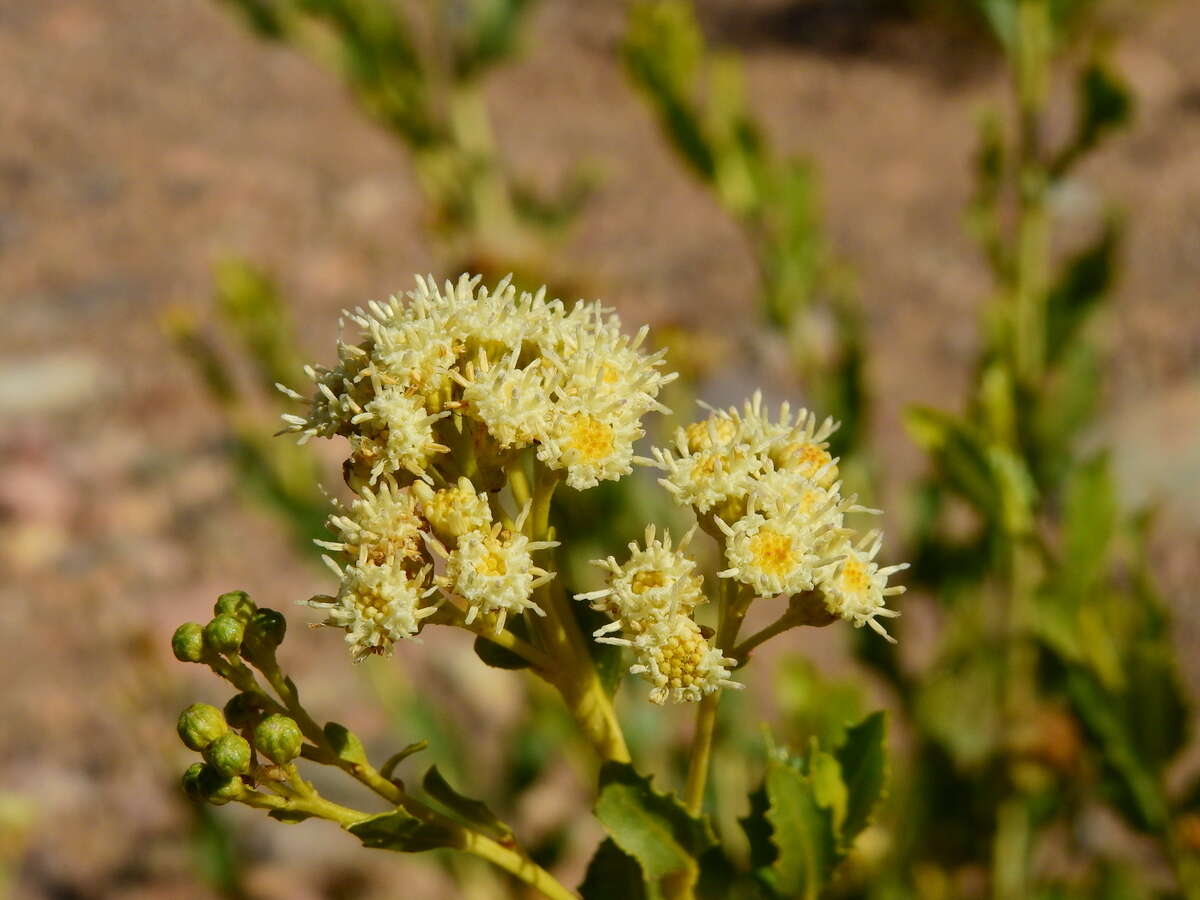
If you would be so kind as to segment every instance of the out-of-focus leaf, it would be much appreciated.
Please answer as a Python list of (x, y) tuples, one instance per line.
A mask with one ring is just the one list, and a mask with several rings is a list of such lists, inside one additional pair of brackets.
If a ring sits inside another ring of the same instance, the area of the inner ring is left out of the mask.
[(589, 864), (583, 883), (579, 887), (579, 892), (583, 900), (651, 900), (643, 879), (641, 867), (634, 858), (621, 850), (610, 836), (601, 843)]
[(581, 632), (587, 637), (588, 650), (602, 685), (610, 697), (614, 695), (620, 686), (627, 671), (622, 648), (615, 645), (598, 643), (589, 637), (592, 633), (610, 621), (603, 613), (593, 609), (585, 603), (574, 601), (571, 605)]
[[(509, 57), (515, 50), (519, 31), (526, 13), (532, 5), (532, 0), (473, 0), (467, 4), (466, 22), (451, 30), (457, 32), (454, 51), (454, 68), (456, 76), (461, 80), (477, 77), (485, 70)], [(452, 5), (444, 14), (451, 14), (455, 11)]]
[(1060, 359), (1081, 327), (1110, 289), (1115, 276), (1116, 256), (1122, 233), (1120, 222), (1115, 219), (1110, 219), (1097, 239), (1068, 262), (1048, 295), (1046, 305), (1046, 343), (1048, 358), (1053, 363)]
[(452, 788), (434, 765), (428, 769), (423, 779), (422, 786), (428, 794), (448, 809), (465, 824), (503, 843), (511, 841), (513, 834), (511, 828), (497, 817), (484, 802), (466, 797)]
[(1002, 665), (996, 647), (978, 646), (959, 653), (952, 653), (937, 665), (921, 689), (916, 701), (916, 712), (925, 733), (941, 744), (960, 767), (967, 770), (976, 769), (983, 764), (999, 745), (1002, 734), (1001, 714), (997, 704), (1001, 693)]
[(1140, 752), (1136, 738), (1123, 718), (1120, 699), (1107, 692), (1091, 673), (1081, 667), (1072, 667), (1067, 678), (1068, 692), (1075, 710), (1102, 751), (1106, 764), (1113, 774), (1114, 800), (1118, 808), (1135, 827), (1151, 832), (1160, 830), (1166, 822), (1167, 811), (1158, 774)]
[(1102, 452), (1071, 469), (1066, 486), (1063, 523), (1063, 571), (1071, 587), (1082, 598), (1106, 573), (1109, 550), (1117, 527), (1117, 504), (1108, 455)]
[(814, 737), (824, 746), (836, 746), (842, 743), (848, 725), (860, 715), (863, 703), (861, 687), (850, 681), (826, 679), (806, 657), (789, 655), (779, 663), (775, 680), (775, 695), (783, 726), (794, 743), (800, 744)]
[(886, 738), (887, 734), (887, 720), (885, 712), (879, 711), (872, 714), (847, 730), (844, 742), (835, 752), (847, 794), (845, 815), (840, 827), (842, 848), (848, 849), (861, 831), (870, 823), (873, 813), (884, 793), (888, 769)]
[(277, 396), (274, 386), (279, 383), (288, 384), (295, 379), (302, 366), (289, 316), (275, 285), (265, 271), (243, 260), (229, 259), (217, 265), (215, 299), (217, 310), (240, 339), (259, 377), (260, 386), (269, 394)]
[(1110, 133), (1128, 123), (1133, 109), (1133, 99), (1129, 87), (1103, 58), (1094, 58), (1080, 73), (1078, 85), (1078, 121), (1073, 139), (1051, 166), (1056, 175), (1060, 175), (1067, 171), (1075, 161), (1094, 148)]
[(694, 101), (695, 81), (704, 48), (703, 39), (689, 2), (642, 2), (632, 6), (623, 52), (627, 68), (635, 84), (644, 91), (653, 104), (666, 133), (681, 156), (703, 180), (711, 181), (715, 175), (716, 163)]
[(608, 762), (601, 768), (599, 793), (594, 809), (596, 816), (619, 848), (637, 860), (648, 884), (658, 886), (666, 880), (694, 887), (699, 875), (699, 857), (717, 842), (706, 821), (692, 817), (674, 796), (654, 791), (649, 779), (640, 775), (628, 764)]

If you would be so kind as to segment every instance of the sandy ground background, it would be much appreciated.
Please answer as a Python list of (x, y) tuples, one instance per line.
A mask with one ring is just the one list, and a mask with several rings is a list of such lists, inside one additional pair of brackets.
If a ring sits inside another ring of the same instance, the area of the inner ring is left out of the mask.
[[(191, 698), (222, 699), (213, 680), (173, 663), (166, 642), (178, 621), (203, 617), (218, 592), (241, 586), (276, 607), (330, 588), (329, 577), (302, 557), (268, 515), (238, 496), (223, 458), (220, 419), (161, 333), (160, 316), (172, 304), (206, 305), (214, 261), (236, 253), (277, 273), (314, 359), (328, 359), (338, 309), (409, 286), (411, 274), (437, 265), (421, 228), (422, 206), (403, 153), (355, 110), (337, 83), (297, 54), (256, 42), (210, 0), (9, 0), (0, 7), (0, 680), (0, 850), (18, 870), (17, 897), (205, 897), (183, 836), (191, 825), (173, 784), (188, 758), (171, 733), (175, 711)], [(871, 17), (868, 5), (737, 3), (704, 4), (710, 37), (745, 54), (749, 92), (777, 144), (816, 159), (832, 243), (857, 272), (869, 324), (879, 434), (890, 497), (921, 465), (898, 423), (907, 403), (957, 404), (989, 282), (982, 260), (962, 227), (976, 112), (1005, 98), (1000, 72), (978, 49), (909, 23)], [(1059, 199), (1064, 222), (1087, 219), (1110, 197), (1131, 214), (1120, 295), (1100, 329), (1111, 348), (1107, 434), (1116, 444), (1127, 497), (1165, 499), (1159, 554), (1161, 576), (1180, 613), (1183, 646), (1199, 639), (1200, 399), (1200, 3), (1155, 2), (1125, 24), (1118, 58), (1138, 97), (1137, 126), (1109, 144)], [(624, 17), (619, 4), (544, 1), (534, 16), (526, 55), (489, 82), (499, 139), (519, 169), (550, 185), (577, 159), (594, 160), (606, 177), (562, 252), (629, 321), (670, 322), (735, 334), (752, 352), (710, 400), (732, 402), (757, 375), (751, 259), (735, 228), (671, 157), (614, 59)], [(411, 896), (448, 896), (439, 875), (422, 865), (365, 857), (329, 827), (269, 828), (245, 810), (226, 810), (258, 860), (248, 875), (254, 897), (382, 896), (400, 864)], [(334, 635), (295, 628), (288, 656), (313, 702), (376, 738), (385, 730)], [(481, 675), (465, 653), (460, 677), (475, 680), (480, 710), (504, 702), (508, 676)], [(417, 652), (414, 671), (444, 648), (435, 642)], [(564, 786), (555, 803), (575, 802)]]

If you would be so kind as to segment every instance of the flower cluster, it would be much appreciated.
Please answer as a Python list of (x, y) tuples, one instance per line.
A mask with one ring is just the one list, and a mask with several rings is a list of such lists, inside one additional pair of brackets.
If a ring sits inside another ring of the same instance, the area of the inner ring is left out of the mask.
[[(284, 415), (285, 427), (303, 442), (312, 437), (346, 437), (351, 451), (343, 471), (357, 497), (328, 520), (336, 539), (318, 543), (332, 554), (325, 559), (340, 581), (337, 593), (308, 601), (327, 612), (326, 624), (344, 629), (354, 657), (388, 652), (397, 641), (416, 636), (424, 621), (448, 601), (468, 627), (479, 619), (498, 632), (510, 615), (544, 612), (532, 597), (554, 574), (534, 563), (533, 555), (557, 545), (524, 533), (529, 507), (514, 517), (503, 509), (514, 498), (499, 495), (509, 469), (526, 465), (526, 453), (578, 490), (628, 474), (645, 413), (667, 411), (655, 398), (675, 375), (661, 371), (663, 353), (644, 353), (646, 328), (632, 337), (622, 333), (617, 317), (597, 303), (580, 302), (571, 308), (539, 292), (519, 294), (506, 278), (492, 291), (467, 276), (439, 288), (431, 278), (421, 279), (409, 294), (345, 314), (361, 334), (357, 343), (338, 342), (336, 366), (305, 369), (315, 386), (305, 414)], [(298, 392), (279, 386), (292, 399), (304, 400)]]
[(646, 529), (644, 547), (631, 542), (629, 558), (622, 566), (612, 556), (592, 563), (606, 572), (606, 588), (576, 595), (576, 599), (590, 602), (593, 608), (606, 613), (613, 620), (593, 633), (598, 642), (631, 647), (636, 661), (629, 671), (640, 675), (652, 685), (650, 697), (653, 702), (693, 702), (724, 687), (742, 687), (728, 678), (734, 661), (725, 657), (721, 650), (711, 645), (692, 616), (697, 606), (705, 602), (702, 577), (694, 572), (698, 564), (686, 553), (694, 528), (673, 548), (669, 533), (658, 539), (653, 524)]
[(836, 460), (829, 453), (828, 439), (837, 425), (830, 419), (818, 424), (815, 415), (803, 410), (794, 416), (786, 402), (772, 422), (758, 393), (740, 409), (711, 410), (707, 419), (678, 430), (673, 448), (655, 448), (650, 463), (665, 472), (660, 482), (683, 505), (691, 507), (702, 523), (721, 539), (727, 567), (717, 575), (737, 581), (759, 597), (818, 592), (829, 612), (861, 626), (865, 624), (890, 640), (879, 619), (899, 615), (885, 605), (886, 597), (902, 593), (905, 588), (887, 586), (888, 576), (908, 566), (879, 567), (874, 560), (882, 541), (877, 531), (859, 538), (844, 522), (849, 512), (878, 512), (858, 505), (854, 496), (842, 497)]

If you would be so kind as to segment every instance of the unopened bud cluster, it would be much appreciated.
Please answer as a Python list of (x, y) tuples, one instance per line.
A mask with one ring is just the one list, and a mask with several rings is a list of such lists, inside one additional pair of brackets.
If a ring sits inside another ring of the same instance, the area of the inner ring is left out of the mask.
[[(270, 712), (276, 703), (259, 691), (244, 691), (232, 696), (223, 711), (209, 704), (195, 703), (183, 710), (177, 722), (177, 732), (185, 747), (202, 755), (203, 762), (194, 763), (184, 775), (183, 786), (190, 796), (219, 804), (242, 798), (253, 783), (262, 765), (289, 763), (299, 755), (303, 739), (298, 724), (287, 716)], [(214, 605), (214, 617), (206, 624), (186, 623), (174, 631), (171, 649), (180, 661), (206, 663), (228, 678), (235, 670), (233, 663), (244, 658), (256, 665), (274, 667), (275, 650), (284, 640), (286, 623), (279, 611), (257, 607), (244, 591), (224, 593)]]

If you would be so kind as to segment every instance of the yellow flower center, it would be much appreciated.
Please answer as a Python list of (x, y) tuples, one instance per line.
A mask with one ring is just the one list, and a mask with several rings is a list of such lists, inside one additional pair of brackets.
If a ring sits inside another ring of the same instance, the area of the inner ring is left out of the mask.
[(507, 564), (503, 555), (499, 552), (499, 548), (489, 549), (485, 556), (475, 564), (475, 569), (478, 574), (489, 576), (500, 576), (508, 574)]
[(664, 573), (658, 570), (644, 570), (636, 573), (631, 582), (631, 589), (634, 594), (640, 595), (650, 589), (662, 587), (666, 585), (666, 577)]
[(672, 688), (679, 688), (693, 685), (697, 680), (696, 675), (698, 665), (708, 647), (699, 633), (689, 631), (688, 633), (671, 637), (661, 648), (658, 666), (660, 673), (665, 677)]
[(810, 477), (814, 474), (823, 466), (831, 462), (832, 458), (828, 452), (816, 444), (808, 442), (790, 444), (784, 447), (777, 462), (784, 466), (798, 469), (805, 476)]
[(749, 540), (749, 549), (756, 567), (764, 573), (782, 576), (791, 572), (795, 565), (792, 550), (792, 539), (769, 528), (762, 528)]
[(725, 418), (715, 418), (692, 423), (685, 428), (685, 434), (689, 450), (693, 453), (708, 449), (713, 445), (712, 434), (709, 430), (715, 431), (717, 440), (721, 444), (729, 443), (735, 436), (737, 429), (735, 424), (732, 420)]
[(571, 417), (569, 428), (568, 445), (583, 462), (595, 462), (610, 456), (614, 449), (613, 431), (611, 427), (586, 414), (577, 414)]
[(602, 367), (602, 379), (604, 384), (611, 385), (617, 383), (620, 377), (620, 373), (616, 367), (609, 363), (604, 363)]
[(843, 590), (848, 593), (860, 593), (868, 590), (870, 583), (865, 566), (857, 560), (852, 558), (844, 561), (840, 577)]

